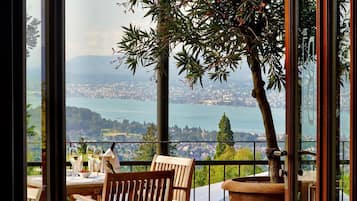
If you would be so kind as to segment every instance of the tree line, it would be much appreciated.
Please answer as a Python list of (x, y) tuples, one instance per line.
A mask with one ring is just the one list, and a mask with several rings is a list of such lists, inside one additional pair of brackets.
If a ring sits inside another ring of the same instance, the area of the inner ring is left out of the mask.
[[(103, 130), (107, 129), (123, 133), (132, 133), (142, 135), (146, 133), (148, 129), (153, 123), (151, 122), (144, 122), (130, 121), (126, 119), (120, 121), (103, 118), (100, 114), (89, 109), (70, 106), (66, 106), (66, 131), (67, 139), (77, 141), (82, 137), (87, 139), (99, 141), (103, 140), (103, 135), (102, 137)], [(170, 132), (171, 140), (198, 141), (214, 141), (217, 137), (217, 131), (208, 130), (198, 127), (190, 127), (186, 126), (182, 128), (176, 125), (170, 127)], [(41, 107), (28, 107), (28, 116), (27, 121), (31, 128), (29, 131), (33, 135), (33, 133), (40, 133), (41, 129)], [(249, 133), (239, 132), (233, 132), (233, 139), (236, 141), (253, 141), (258, 137)], [(111, 139), (114, 140), (123, 140), (121, 137)]]

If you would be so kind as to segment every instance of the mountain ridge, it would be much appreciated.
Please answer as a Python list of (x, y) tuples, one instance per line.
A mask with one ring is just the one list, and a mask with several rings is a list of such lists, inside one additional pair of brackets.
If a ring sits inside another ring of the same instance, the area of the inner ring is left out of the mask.
[[(146, 82), (155, 79), (155, 73), (153, 68), (145, 68), (139, 67), (135, 75), (129, 70), (125, 64), (118, 66), (118, 63), (112, 63), (118, 57), (114, 56), (85, 55), (83, 56), (79, 56), (71, 59), (66, 62), (66, 83), (92, 83), (96, 84), (103, 83), (110, 83), (124, 81)], [(250, 82), (251, 79), (249, 67), (243, 62), (241, 68), (230, 74), (228, 81), (235, 82)], [(170, 83), (175, 84), (184, 80), (184, 72), (182, 75), (178, 75), (179, 70), (176, 66), (174, 59), (170, 58), (169, 66), (170, 65), (169, 73)], [(28, 68), (28, 79), (40, 80), (41, 76), (41, 68)], [(203, 82), (209, 82), (206, 77)]]

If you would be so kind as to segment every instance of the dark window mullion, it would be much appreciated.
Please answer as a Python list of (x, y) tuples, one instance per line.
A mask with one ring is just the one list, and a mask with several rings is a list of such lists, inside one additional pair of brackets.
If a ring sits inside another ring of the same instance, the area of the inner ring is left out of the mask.
[(43, 120), (42, 121), (43, 131), (42, 135), (45, 140), (45, 157), (42, 158), (45, 164), (43, 173), (44, 183), (46, 187), (46, 199), (53, 201), (61, 201), (66, 200), (66, 184), (65, 177), (66, 173), (65, 164), (65, 66), (64, 27), (64, 0), (44, 0), (44, 17), (42, 18), (44, 22), (44, 43), (43, 54), (45, 61), (43, 66), (42, 87), (43, 98), (42, 107)]
[(356, 47), (357, 33), (356, 35), (357, 23), (357, 4), (354, 0), (350, 0), (351, 6), (351, 33), (350, 31), (351, 37), (351, 57), (350, 86), (350, 92), (351, 96), (350, 109), (350, 162), (351, 160), (350, 167), (351, 168), (350, 175), (350, 201), (357, 201), (357, 144), (357, 130), (356, 117), (357, 111), (356, 107), (357, 103), (356, 93), (357, 87), (357, 69), (356, 71), (357, 66), (356, 51), (357, 53)]
[(337, 48), (336, 44), (337, 16), (337, 2), (334, 0), (317, 0), (317, 76), (317, 86), (318, 84), (317, 101), (318, 114), (317, 123), (317, 201), (332, 200), (336, 200), (336, 152), (336, 130), (337, 126), (336, 113), (336, 88), (337, 84), (336, 71), (336, 55)]
[(25, 115), (26, 110), (25, 101), (25, 60), (26, 56), (25, 51), (25, 24), (26, 20), (25, 15), (25, 0), (6, 0), (1, 2), (1, 18), (4, 22), (2, 33), (5, 37), (2, 46), (3, 50), (2, 65), (2, 76), (1, 81), (3, 102), (2, 107), (2, 116), (4, 120), (1, 124), (2, 139), (2, 150), (4, 157), (5, 170), (2, 179), (6, 183), (2, 196), (14, 201), (21, 200), (25, 200), (26, 196), (26, 150)]
[(285, 30), (286, 64), (286, 122), (287, 146), (288, 156), (286, 161), (285, 161), (287, 169), (287, 185), (288, 187), (285, 192), (285, 200), (293, 201), (297, 200), (298, 187), (297, 184), (297, 178), (298, 158), (297, 149), (299, 141), (298, 139), (299, 123), (299, 103), (298, 86), (297, 49), (297, 45), (298, 13), (299, 9), (297, 0), (292, 0), (290, 1), (285, 1)]

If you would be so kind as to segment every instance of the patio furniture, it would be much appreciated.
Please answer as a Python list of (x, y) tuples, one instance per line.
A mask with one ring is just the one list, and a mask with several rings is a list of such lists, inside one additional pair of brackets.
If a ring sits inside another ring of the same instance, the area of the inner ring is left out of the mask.
[(170, 156), (159, 155), (155, 155), (152, 161), (150, 171), (165, 170), (175, 170), (173, 190), (173, 200), (178, 201), (190, 201), (190, 196), (192, 180), (192, 176), (195, 162), (194, 160), (195, 159)]
[[(136, 200), (141, 201), (172, 201), (173, 182), (174, 170), (169, 171), (156, 171), (142, 172), (120, 173), (107, 173), (106, 175), (102, 193), (101, 201), (132, 201)], [(78, 199), (82, 201), (95, 201), (94, 199), (84, 196), (78, 194), (74, 194), (72, 198)]]
[[(77, 176), (71, 176), (67, 175), (66, 178), (66, 187), (67, 195), (70, 199), (70, 201), (74, 201), (73, 197), (70, 195), (74, 194), (89, 195), (92, 197), (101, 197), (105, 175), (106, 174), (100, 173), (94, 173), (92, 174), (88, 178), (84, 178)], [(33, 188), (42, 189), (42, 175), (32, 175), (27, 177), (27, 187), (29, 188)]]
[(285, 192), (284, 187), (284, 183), (270, 183), (270, 177), (266, 176), (248, 176), (246, 177), (241, 177), (227, 180), (223, 182), (221, 187), (229, 192), (229, 201), (284, 201), (284, 194)]

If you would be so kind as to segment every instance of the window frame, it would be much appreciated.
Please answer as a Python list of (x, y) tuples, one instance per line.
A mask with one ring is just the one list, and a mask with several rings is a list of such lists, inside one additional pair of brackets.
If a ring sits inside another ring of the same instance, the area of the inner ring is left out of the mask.
[(65, 0), (44, 0), (41, 5), (45, 8), (42, 12), (42, 22), (44, 37), (42, 38), (44, 42), (44, 47), (42, 47), (42, 56), (44, 60), (42, 67), (42, 90), (42, 118), (41, 122), (42, 126), (42, 147), (43, 145), (42, 158), (43, 183), (45, 194), (45, 200), (58, 201), (66, 200), (66, 154), (65, 143), (66, 139), (65, 104)]
[(357, 125), (356, 121), (357, 107), (356, 108), (357, 102), (356, 94), (357, 88), (357, 79), (356, 81), (357, 75), (357, 55), (356, 57), (357, 47), (357, 36), (356, 32), (357, 28), (357, 5), (354, 0), (351, 0), (351, 26), (350, 24), (351, 30), (351, 47), (350, 56), (351, 60), (350, 71), (350, 89), (351, 93), (350, 102), (350, 158), (350, 198), (351, 201), (357, 201), (357, 143)]
[[(317, 0), (317, 44), (316, 48), (317, 54), (317, 77), (318, 89), (317, 96), (318, 100), (317, 144), (317, 200), (335, 200), (335, 190), (330, 190), (336, 188), (336, 136), (335, 130), (337, 125), (336, 114), (336, 81), (336, 61), (337, 41), (336, 43), (337, 25), (336, 20), (338, 15), (336, 1), (332, 0)], [(287, 176), (286, 195), (285, 200), (295, 201), (297, 197), (297, 185), (296, 178), (297, 164), (296, 160), (297, 156), (297, 139), (299, 119), (296, 115), (297, 111), (296, 105), (298, 95), (296, 91), (297, 85), (297, 63), (296, 59), (297, 55), (297, 15), (299, 7), (297, 0), (285, 1), (286, 21), (285, 20), (286, 33), (286, 102), (286, 128), (288, 156), (287, 157)], [(356, 50), (356, 19), (357, 7), (353, 0), (350, 1), (351, 7), (351, 45), (350, 96), (351, 100), (350, 105), (350, 166), (351, 170), (350, 179), (350, 201), (357, 201), (357, 187), (356, 176), (357, 171), (356, 158), (357, 153), (356, 130), (355, 116), (357, 111), (355, 105), (357, 104), (356, 97)]]
[[(4, 141), (9, 142), (11, 151), (6, 156), (6, 171), (12, 173), (5, 175), (7, 181), (11, 181), (11, 185), (6, 186), (6, 193), (11, 200), (25, 200), (26, 194), (26, 130), (25, 126), (26, 106), (25, 93), (26, 85), (25, 62), (26, 58), (25, 47), (25, 36), (26, 12), (24, 0), (8, 0), (2, 2), (3, 16), (7, 23), (4, 32), (7, 38), (3, 47), (6, 51), (4, 73), (1, 83), (4, 88), (4, 96), (8, 97), (4, 104), (4, 116), (8, 116), (2, 126), (4, 133)], [(64, 200), (65, 192), (65, 120), (65, 98), (64, 44), (64, 0), (53, 1), (45, 0), (45, 16), (49, 18), (46, 22), (46, 56), (45, 56), (47, 64), (45, 68), (46, 72), (44, 78), (48, 85), (44, 89), (47, 95), (46, 104), (46, 115), (47, 119), (46, 130), (48, 152), (46, 156), (47, 181), (48, 189), (46, 197), (52, 200)], [(357, 5), (351, 0), (351, 69), (350, 73), (351, 91), (351, 99), (350, 162), (351, 172), (350, 181), (351, 191), (350, 200), (357, 201), (357, 186), (356, 177), (357, 169), (356, 158), (357, 154), (356, 125), (356, 81), (356, 35), (355, 31), (357, 27), (356, 21)], [(294, 7), (297, 1), (292, 0), (285, 4), (286, 14), (287, 42), (287, 92), (291, 95), (287, 102), (287, 111), (295, 111), (294, 104), (294, 87), (296, 80), (294, 67), (296, 63), (296, 11), (299, 7)], [(330, 14), (330, 6), (321, 3), (330, 3), (334, 0), (320, 1), (319, 7), (320, 13), (319, 18), (327, 29), (320, 32), (320, 36), (329, 38), (328, 31), (333, 29), (326, 20), (334, 17), (335, 13)], [(320, 200), (333, 199), (332, 194), (327, 190), (336, 184), (330, 179), (318, 186), (318, 196)], [(290, 147), (294, 141), (294, 128), (297, 122), (296, 116), (287, 113), (287, 135)], [(329, 63), (327, 49), (319, 44), (322, 63)], [(319, 128), (324, 129), (331, 128), (328, 122), (332, 119), (322, 119)], [(325, 176), (329, 176), (334, 170), (324, 172), (318, 176), (319, 180)], [(296, 158), (296, 151), (288, 147), (290, 157)], [(295, 177), (292, 173), (293, 169), (289, 165), (288, 170), (289, 179)], [(327, 154), (326, 158), (318, 156), (318, 160), (332, 159), (332, 155)], [(319, 152), (327, 149), (328, 145), (320, 144)], [(326, 140), (330, 145), (333, 135), (329, 133)], [(289, 180), (288, 189), (295, 188), (294, 183)], [(324, 101), (331, 101), (324, 95), (319, 94)], [(291, 194), (289, 190), (286, 197), (293, 201)], [(320, 140), (325, 138), (321, 133), (325, 130), (320, 130)], [(328, 86), (326, 90), (332, 90)], [(329, 111), (333, 108), (325, 108)]]
[(2, 152), (6, 153), (4, 157), (5, 171), (6, 174), (3, 174), (3, 181), (11, 181), (11, 185), (5, 185), (3, 197), (8, 197), (12, 200), (25, 200), (26, 192), (26, 141), (25, 114), (26, 108), (25, 95), (26, 91), (25, 72), (25, 61), (26, 56), (25, 47), (25, 34), (26, 17), (25, 2), (22, 0), (8, 0), (2, 2), (1, 11), (1, 17), (5, 20), (3, 32), (5, 36), (3, 39), (4, 44), (2, 46), (4, 50), (5, 54), (3, 58), (3, 70), (1, 82), (1, 86), (4, 86), (2, 93), (4, 100), (2, 114), (5, 117), (1, 125), (3, 143)]

